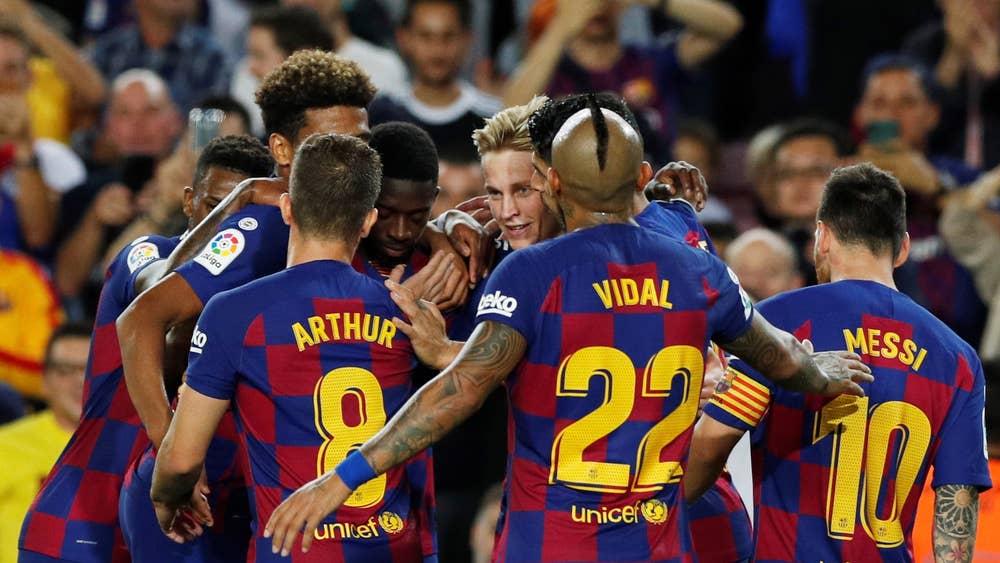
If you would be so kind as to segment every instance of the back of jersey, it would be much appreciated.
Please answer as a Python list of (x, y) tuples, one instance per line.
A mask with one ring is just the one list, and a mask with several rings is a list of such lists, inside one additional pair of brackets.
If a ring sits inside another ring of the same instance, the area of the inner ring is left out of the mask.
[(605, 225), (585, 229), (510, 255), (492, 275), (479, 305), (478, 319), (508, 324), (528, 341), (525, 359), (507, 382), (512, 414), (509, 431), (510, 451), (505, 507), (495, 558), (504, 561), (682, 561), (692, 556), (680, 486), (703, 375), (704, 355), (710, 335), (730, 341), (748, 328), (752, 311), (722, 263), (705, 253), (631, 225)]
[[(384, 287), (341, 262), (317, 261), (301, 264), (213, 298), (200, 319), (195, 333), (187, 384), (197, 392), (219, 398), (233, 398), (238, 426), (245, 442), (249, 461), (251, 498), (256, 520), (256, 536), (250, 550), (251, 561), (281, 560), (262, 536), (263, 527), (276, 507), (296, 489), (331, 469), (378, 431), (412, 394), (410, 375), (414, 362), (409, 342), (391, 323), (392, 316), (401, 316)], [(319, 525), (312, 550), (306, 555), (294, 548), (292, 560), (411, 562), (433, 553), (432, 494), (425, 455), (357, 488), (345, 505)]]
[(843, 396), (831, 399), (779, 390), (738, 359), (730, 365), (734, 375), (726, 392), (716, 396), (704, 409), (707, 415), (733, 427), (753, 430), (755, 478), (759, 485), (756, 561), (911, 561), (911, 533), (917, 501), (929, 466), (935, 466), (935, 484), (989, 485), (983, 423), (984, 381), (981, 366), (973, 350), (938, 320), (897, 291), (874, 282), (850, 280), (798, 290), (761, 303), (758, 309), (775, 325), (813, 343), (817, 351), (844, 350), (855, 352), (872, 368), (875, 382), (862, 385), (867, 395), (862, 398)]

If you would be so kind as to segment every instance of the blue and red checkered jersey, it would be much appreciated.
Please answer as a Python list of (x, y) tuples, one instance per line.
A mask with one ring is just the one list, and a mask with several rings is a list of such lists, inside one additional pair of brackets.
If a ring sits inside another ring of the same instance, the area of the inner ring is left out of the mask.
[(84, 385), (83, 408), (80, 423), (40, 490), (26, 516), (19, 541), (19, 548), (54, 558), (82, 562), (129, 561), (118, 524), (118, 496), (127, 467), (140, 455), (149, 442), (126, 389), (115, 321), (135, 297), (135, 281), (141, 269), (160, 259), (166, 258), (179, 242), (178, 238), (147, 236), (136, 239), (119, 253), (108, 268), (99, 302)]
[(781, 390), (737, 358), (730, 364), (729, 388), (715, 396), (705, 408), (705, 414), (727, 425), (751, 432), (757, 511), (756, 561), (766, 562), (821, 561), (912, 561), (911, 534), (918, 499), (929, 467), (934, 466), (933, 485), (956, 484), (990, 487), (983, 426), (985, 383), (981, 365), (973, 349), (936, 318), (897, 290), (872, 281), (848, 280), (792, 291), (762, 302), (758, 309), (776, 326), (812, 342), (817, 351), (846, 350), (859, 354), (872, 369), (875, 382), (862, 384), (866, 397), (842, 396), (830, 398)]
[[(362, 249), (358, 248), (352, 260), (352, 266), (356, 271), (365, 275), (377, 281), (382, 281), (388, 278), (392, 271), (392, 267), (387, 268), (377, 265), (369, 260)], [(415, 249), (409, 260), (407, 261), (401, 281), (404, 281), (422, 269), (429, 261), (429, 257), (426, 253), (419, 249)]]
[(723, 263), (708, 254), (634, 225), (612, 224), (588, 228), (511, 253), (490, 277), (479, 305), (478, 320), (504, 323), (519, 332), (527, 342), (526, 356), (506, 382), (510, 402), (508, 479), (494, 559), (513, 562), (598, 561), (693, 561), (685, 503), (680, 486), (698, 404), (709, 337), (730, 342), (749, 328), (754, 310)]
[(697, 215), (691, 204), (682, 199), (676, 199), (669, 201), (653, 201), (648, 204), (645, 209), (634, 217), (635, 221), (641, 226), (676, 240), (682, 241), (693, 247), (699, 248), (717, 256), (719, 256), (707, 232), (698, 220)]
[[(210, 299), (193, 334), (186, 385), (205, 396), (233, 401), (238, 428), (245, 448), (255, 535), (248, 557), (252, 561), (281, 561), (261, 534), (274, 509), (296, 489), (331, 469), (384, 425), (412, 394), (411, 372), (416, 364), (409, 341), (390, 321), (401, 314), (382, 284), (354, 271), (349, 264), (333, 261), (314, 261), (295, 266)], [(322, 522), (314, 537), (317, 541), (307, 555), (294, 548), (292, 561), (419, 561), (435, 559), (432, 475), (426, 454), (358, 488), (342, 508)]]
[(689, 506), (689, 520), (694, 549), (700, 563), (741, 563), (751, 561), (753, 556), (753, 533), (749, 516), (741, 498), (728, 472), (723, 472), (714, 485), (697, 500)]

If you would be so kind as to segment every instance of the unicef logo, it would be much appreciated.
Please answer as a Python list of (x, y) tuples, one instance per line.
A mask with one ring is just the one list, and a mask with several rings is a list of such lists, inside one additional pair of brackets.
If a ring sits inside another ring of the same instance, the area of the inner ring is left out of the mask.
[(224, 232), (216, 236), (210, 244), (210, 249), (212, 253), (222, 257), (227, 257), (240, 251), (240, 239), (232, 233)]
[(647, 522), (658, 525), (667, 521), (667, 505), (658, 499), (649, 499), (641, 504), (641, 513)]
[(405, 524), (402, 518), (394, 512), (387, 511), (380, 514), (378, 520), (380, 526), (388, 533), (394, 535), (400, 533), (403, 529)]

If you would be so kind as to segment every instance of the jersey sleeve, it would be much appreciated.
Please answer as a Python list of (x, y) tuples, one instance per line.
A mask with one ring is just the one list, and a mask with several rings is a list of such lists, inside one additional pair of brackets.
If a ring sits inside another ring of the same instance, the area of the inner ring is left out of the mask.
[(479, 300), (475, 319), (477, 324), (487, 320), (501, 323), (516, 329), (529, 342), (533, 340), (537, 316), (543, 296), (540, 290), (541, 277), (536, 264), (531, 259), (534, 253), (525, 251), (534, 249), (523, 249), (506, 257), (489, 277), (482, 295)]
[(775, 385), (737, 358), (731, 358), (726, 374), (726, 379), (722, 381), (713, 396), (703, 409), (705, 415), (728, 426), (748, 432), (760, 425), (770, 407)]
[(193, 260), (180, 266), (176, 271), (190, 286), (203, 303), (207, 303), (215, 294), (238, 287), (256, 279), (284, 269), (287, 253), (288, 229), (281, 219), (280, 212), (276, 207), (252, 205), (224, 220), (217, 232)]
[(120, 303), (130, 303), (136, 296), (134, 283), (141, 271), (151, 264), (167, 257), (176, 245), (176, 240), (158, 236), (144, 236), (136, 239), (123, 248), (109, 266), (105, 285), (119, 292)]
[(702, 282), (709, 301), (708, 320), (713, 340), (721, 343), (730, 342), (743, 334), (750, 326), (755, 313), (752, 301), (740, 285), (736, 274), (720, 260), (714, 257), (708, 257), (710, 264), (709, 270)]
[(228, 400), (232, 399), (235, 391), (237, 374), (242, 347), (242, 338), (245, 333), (245, 326), (240, 326), (239, 320), (233, 318), (237, 307), (228, 305), (224, 295), (209, 300), (196, 325), (192, 337), (185, 382), (189, 387), (202, 394), (217, 399)]
[[(934, 473), (932, 487), (951, 484), (976, 486), (983, 490), (992, 486), (988, 465), (985, 428), (985, 381), (981, 364), (973, 354), (971, 363), (960, 355), (957, 377), (958, 385), (949, 411), (941, 430), (939, 441), (940, 445), (933, 459)], [(968, 381), (967, 389), (963, 389), (962, 381)]]

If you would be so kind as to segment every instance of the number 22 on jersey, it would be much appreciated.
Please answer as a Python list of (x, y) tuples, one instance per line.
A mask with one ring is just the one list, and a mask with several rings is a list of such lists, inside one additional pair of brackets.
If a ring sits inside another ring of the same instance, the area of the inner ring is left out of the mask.
[[(597, 408), (563, 429), (554, 440), (549, 482), (581, 490), (612, 493), (654, 491), (662, 489), (667, 483), (677, 482), (683, 473), (680, 460), (661, 461), (661, 452), (690, 427), (697, 412), (704, 367), (703, 351), (688, 345), (675, 345), (660, 350), (647, 362), (641, 381), (637, 381), (636, 369), (629, 357), (618, 349), (602, 346), (593, 346), (580, 349), (564, 359), (558, 372), (556, 393), (558, 397), (587, 397), (594, 377), (603, 378), (604, 392), (602, 402)], [(641, 384), (640, 395), (646, 398), (664, 398), (676, 393), (680, 395), (680, 404), (667, 416), (654, 424), (637, 445), (634, 479), (631, 464), (605, 461), (588, 461), (583, 459), (585, 449), (610, 434), (630, 419), (635, 402), (637, 384)]]

